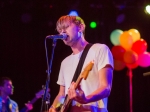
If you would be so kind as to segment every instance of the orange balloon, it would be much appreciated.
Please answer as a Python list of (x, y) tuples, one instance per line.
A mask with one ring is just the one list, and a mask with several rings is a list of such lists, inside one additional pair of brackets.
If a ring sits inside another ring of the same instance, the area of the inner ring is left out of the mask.
[(133, 41), (133, 39), (131, 35), (128, 31), (124, 31), (120, 36), (120, 45), (127, 50), (128, 50), (132, 47)]
[(125, 66), (125, 63), (119, 60), (114, 60), (114, 69), (117, 71), (119, 71), (125, 68), (126, 64)]
[(133, 43), (134, 42), (140, 39), (140, 34), (138, 30), (134, 29), (130, 29), (128, 32), (130, 33), (133, 39)]
[(135, 52), (130, 50), (131, 51), (126, 51), (123, 58), (124, 58), (124, 62), (127, 64), (133, 64), (137, 62), (138, 58), (137, 52), (136, 54)]

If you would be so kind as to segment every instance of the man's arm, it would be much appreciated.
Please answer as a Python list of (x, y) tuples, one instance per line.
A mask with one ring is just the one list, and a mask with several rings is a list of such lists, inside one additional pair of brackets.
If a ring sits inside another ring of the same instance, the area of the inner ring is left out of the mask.
[(106, 65), (105, 67), (100, 70), (99, 71), (99, 75), (100, 87), (89, 95), (87, 96), (84, 95), (84, 91), (81, 90), (81, 88), (78, 88), (79, 92), (79, 94), (77, 93), (76, 92), (74, 88), (75, 87), (75, 83), (72, 83), (68, 91), (69, 98), (72, 99), (73, 99), (79, 102), (80, 103), (84, 104), (97, 101), (104, 98), (109, 96), (111, 89), (112, 85), (113, 71), (113, 67), (112, 69), (111, 65)]
[(94, 102), (109, 96), (111, 91), (112, 84), (113, 74), (113, 69), (110, 65), (106, 65), (105, 67), (100, 70), (99, 71), (99, 76), (100, 86), (97, 90), (90, 94), (91, 95), (86, 96), (87, 100), (86, 103)]
[(50, 109), (49, 108), (49, 112), (55, 112), (55, 110), (59, 105), (60, 107), (61, 101), (65, 96), (65, 86), (62, 86), (60, 85), (59, 93), (58, 94), (53, 102), (53, 103)]

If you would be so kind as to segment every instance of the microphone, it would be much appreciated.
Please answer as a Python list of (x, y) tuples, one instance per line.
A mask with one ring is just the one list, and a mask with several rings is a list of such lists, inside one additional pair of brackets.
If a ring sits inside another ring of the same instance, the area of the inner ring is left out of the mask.
[(61, 33), (63, 34), (53, 35), (49, 35), (45, 37), (48, 39), (60, 39), (64, 40), (69, 36), (65, 33)]

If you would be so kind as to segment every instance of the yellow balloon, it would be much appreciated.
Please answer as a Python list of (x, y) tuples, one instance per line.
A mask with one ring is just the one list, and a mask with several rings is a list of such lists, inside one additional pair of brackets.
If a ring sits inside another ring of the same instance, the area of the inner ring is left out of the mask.
[(134, 29), (130, 29), (128, 32), (130, 33), (133, 39), (133, 43), (134, 42), (140, 39), (140, 34), (138, 30)]
[(128, 31), (124, 31), (120, 36), (120, 45), (127, 50), (131, 49), (133, 43), (133, 39), (131, 35)]

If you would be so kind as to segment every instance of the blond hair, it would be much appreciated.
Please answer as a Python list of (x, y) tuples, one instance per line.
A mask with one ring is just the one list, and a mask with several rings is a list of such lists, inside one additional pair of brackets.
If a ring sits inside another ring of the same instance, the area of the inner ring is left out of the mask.
[(85, 29), (85, 24), (82, 18), (78, 16), (72, 16), (66, 15), (61, 17), (60, 17), (57, 22), (56, 24), (56, 28), (58, 32), (61, 32), (62, 29), (67, 29), (65, 28), (70, 27), (68, 26), (72, 23), (74, 23), (78, 26), (81, 24), (83, 24), (84, 27), (83, 34)]

